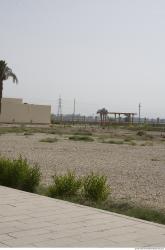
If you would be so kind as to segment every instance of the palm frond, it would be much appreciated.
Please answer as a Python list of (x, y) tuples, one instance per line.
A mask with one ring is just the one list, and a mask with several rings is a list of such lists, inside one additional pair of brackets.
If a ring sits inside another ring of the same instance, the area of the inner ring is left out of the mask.
[(104, 108), (100, 109), (96, 112), (98, 113), (103, 114), (108, 114), (108, 110)]
[(10, 77), (12, 77), (13, 81), (13, 82), (18, 83), (18, 78), (17, 77), (12, 71), (9, 67), (6, 67), (5, 74), (5, 80), (6, 80)]

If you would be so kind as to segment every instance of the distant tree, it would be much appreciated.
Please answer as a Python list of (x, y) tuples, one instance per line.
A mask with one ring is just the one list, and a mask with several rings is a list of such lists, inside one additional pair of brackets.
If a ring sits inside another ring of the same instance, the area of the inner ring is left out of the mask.
[(10, 76), (12, 78), (14, 83), (18, 83), (18, 81), (17, 77), (7, 65), (7, 63), (5, 61), (1, 60), (0, 61), (0, 114), (1, 112), (2, 101), (3, 85), (3, 81), (7, 80)]
[(104, 108), (100, 109), (97, 111), (97, 114), (100, 114), (101, 125), (104, 125), (106, 121), (108, 112), (108, 110)]

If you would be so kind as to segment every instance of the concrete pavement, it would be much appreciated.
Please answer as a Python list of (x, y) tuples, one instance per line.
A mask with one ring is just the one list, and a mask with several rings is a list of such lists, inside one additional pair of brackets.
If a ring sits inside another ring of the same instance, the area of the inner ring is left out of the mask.
[(79, 205), (30, 193), (1, 186), (0, 187), (0, 247), (165, 247), (165, 226), (113, 213), (89, 207)]

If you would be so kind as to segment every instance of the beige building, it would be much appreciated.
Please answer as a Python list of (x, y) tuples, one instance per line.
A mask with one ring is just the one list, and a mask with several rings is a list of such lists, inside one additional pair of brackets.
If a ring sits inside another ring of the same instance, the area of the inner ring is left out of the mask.
[(2, 110), (0, 116), (0, 122), (3, 123), (22, 123), (41, 124), (48, 124), (50, 123), (51, 111), (51, 106), (49, 105), (41, 105), (29, 104), (23, 103), (23, 101), (22, 99), (10, 98), (2, 98)]

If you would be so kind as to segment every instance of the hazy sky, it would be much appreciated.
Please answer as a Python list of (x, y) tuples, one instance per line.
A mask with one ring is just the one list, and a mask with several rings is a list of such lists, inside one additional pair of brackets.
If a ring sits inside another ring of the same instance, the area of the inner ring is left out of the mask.
[(61, 94), (63, 113), (73, 113), (73, 101), (76, 97), (76, 113), (89, 114), (95, 114), (98, 109), (104, 107), (110, 111), (137, 112), (139, 101), (142, 105), (142, 116), (151, 117), (165, 117), (165, 4), (165, 0), (0, 0), (0, 59), (4, 59), (17, 75), (19, 79), (19, 85), (13, 85), (10, 79), (4, 83), (4, 97), (22, 97), (26, 103), (51, 104), (53, 113), (57, 113), (58, 98)]

